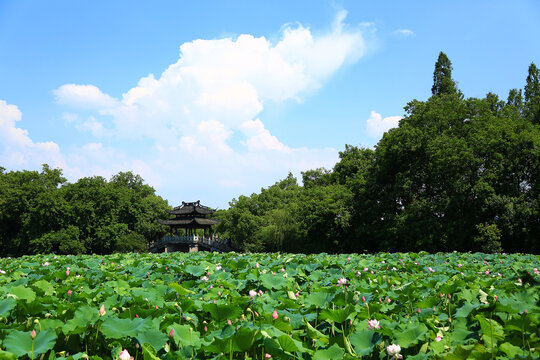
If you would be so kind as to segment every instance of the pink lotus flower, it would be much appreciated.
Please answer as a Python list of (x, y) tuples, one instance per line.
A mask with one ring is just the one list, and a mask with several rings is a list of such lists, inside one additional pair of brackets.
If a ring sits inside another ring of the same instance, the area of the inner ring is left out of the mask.
[(249, 293), (250, 297), (253, 298), (257, 295), (257, 292), (254, 290), (250, 290)]
[(378, 320), (374, 319), (368, 321), (368, 328), (371, 329), (380, 329), (380, 324)]
[(50, 265), (49, 262), (45, 262), (41, 265), (45, 266), (49, 266)]
[(171, 329), (168, 335), (169, 335), (169, 337), (173, 338), (174, 336), (174, 329), (171, 328)]
[(386, 347), (386, 350), (389, 356), (392, 356), (393, 359), (401, 359), (403, 356), (398, 353), (401, 351), (401, 347), (399, 345), (391, 344)]
[(0, 269), (0, 274), (6, 274), (6, 272), (5, 271)]
[(269, 354), (267, 352), (265, 355), (265, 359), (269, 359), (273, 357)]
[(216, 271), (220, 271), (222, 269), (221, 265), (218, 264), (216, 267)]
[(207, 276), (203, 276), (201, 279), (201, 281), (206, 282), (209, 280)]
[(30, 335), (33, 341), (35, 339), (37, 335), (36, 334), (35, 329), (33, 329)]
[(437, 336), (435, 339), (436, 342), (440, 342), (442, 340), (442, 336)]
[(67, 292), (67, 295), (70, 296), (72, 295), (72, 291), (70, 288)]
[(104, 304), (102, 304), (99, 310), (99, 314), (100, 316), (104, 316), (106, 313), (104, 306)]
[(128, 360), (133, 359), (133, 356), (132, 358), (127, 350), (128, 349), (124, 349), (119, 355), (119, 360)]
[(232, 325), (232, 323), (230, 319), (227, 320), (228, 325)]
[(347, 262), (348, 262), (352, 259), (350, 257), (347, 257)]
[(339, 278), (337, 282), (338, 286), (345, 285), (347, 282), (346, 278)]
[(275, 320), (279, 319), (278, 318), (278, 314), (277, 310), (274, 310), (273, 314), (272, 312), (272, 318)]

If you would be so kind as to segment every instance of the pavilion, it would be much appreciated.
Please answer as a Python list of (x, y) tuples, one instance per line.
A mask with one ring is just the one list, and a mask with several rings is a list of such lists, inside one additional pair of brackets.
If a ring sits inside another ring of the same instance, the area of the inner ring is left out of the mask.
[[(187, 252), (195, 252), (200, 250), (217, 251), (231, 251), (226, 240), (221, 239), (213, 234), (212, 226), (220, 222), (220, 220), (208, 218), (207, 216), (211, 215), (216, 211), (206, 206), (200, 204), (200, 200), (193, 202), (182, 202), (182, 205), (176, 207), (172, 210), (167, 210), (168, 214), (175, 215), (175, 218), (167, 220), (158, 220), (159, 224), (170, 226), (171, 230), (173, 234), (180, 229), (184, 230), (184, 234), (180, 235), (170, 235), (150, 244), (150, 251), (155, 252), (172, 252), (176, 251)], [(197, 230), (202, 230), (202, 233)]]

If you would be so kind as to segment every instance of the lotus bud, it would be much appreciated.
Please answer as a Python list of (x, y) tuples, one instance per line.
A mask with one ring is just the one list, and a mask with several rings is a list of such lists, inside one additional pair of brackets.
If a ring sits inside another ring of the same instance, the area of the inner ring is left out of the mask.
[(131, 357), (128, 351), (126, 350), (128, 349), (124, 349), (120, 354), (119, 356), (119, 360), (130, 360), (131, 358)]
[(104, 316), (106, 313), (104, 306), (104, 304), (102, 304), (99, 310), (99, 314), (100, 316)]
[(173, 338), (174, 336), (174, 329), (171, 328), (171, 329), (168, 335), (169, 335), (169, 337)]
[(33, 329), (30, 335), (33, 341), (36, 337), (36, 334), (35, 329)]
[(273, 314), (272, 312), (272, 317), (275, 321), (276, 320), (278, 319), (278, 315), (277, 310), (274, 310)]

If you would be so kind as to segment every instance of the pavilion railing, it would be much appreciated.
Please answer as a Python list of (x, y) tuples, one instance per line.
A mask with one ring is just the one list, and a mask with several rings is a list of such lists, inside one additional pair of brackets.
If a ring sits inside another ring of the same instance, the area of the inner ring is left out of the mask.
[(189, 236), (183, 236), (167, 235), (156, 241), (149, 244), (149, 251), (157, 251), (166, 245), (171, 244), (184, 244), (193, 245), (197, 244), (204, 245), (212, 250), (216, 250), (225, 252), (233, 250), (228, 244), (228, 240), (221, 238), (217, 236), (209, 237), (195, 235)]

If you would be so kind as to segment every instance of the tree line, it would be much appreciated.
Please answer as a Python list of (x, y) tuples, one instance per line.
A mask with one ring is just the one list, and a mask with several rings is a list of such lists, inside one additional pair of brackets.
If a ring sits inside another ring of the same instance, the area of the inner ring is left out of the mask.
[[(320, 168), (302, 172), (302, 185), (292, 174), (257, 193), (231, 200), (229, 209), (217, 211), (213, 216), (222, 220), (215, 228), (215, 232), (229, 239), (235, 247), (245, 251), (325, 252), (426, 251), (540, 252), (540, 205), (539, 190), (540, 166), (540, 71), (534, 64), (530, 65), (524, 89), (511, 89), (505, 101), (490, 92), (483, 98), (465, 98), (452, 77), (452, 63), (442, 51), (435, 64), (431, 97), (425, 101), (413, 100), (405, 106), (405, 115), (397, 127), (387, 132), (373, 149), (346, 145), (333, 169)], [(138, 176), (128, 172), (120, 172), (108, 181), (101, 177), (83, 178), (74, 183), (67, 183), (60, 170), (44, 165), (42, 171), (7, 171), (0, 167), (0, 256), (16, 256), (35, 253), (77, 254), (146, 251), (148, 242), (159, 238), (169, 230), (155, 221), (167, 217), (168, 203)]]
[(170, 208), (167, 202), (155, 194), (154, 189), (143, 182), (142, 178), (129, 172), (120, 172), (108, 181), (102, 177), (85, 177), (74, 183), (67, 183), (60, 169), (52, 169), (45, 164), (41, 171), (15, 171), (7, 172), (0, 166), (0, 256), (17, 256), (42, 253), (71, 254), (106, 254), (114, 252), (136, 252), (147, 251), (147, 242), (166, 234), (167, 228), (157, 223), (155, 219), (167, 217), (166, 210)]
[(452, 63), (442, 51), (436, 62), (433, 77), (432, 96), (426, 101), (412, 100), (405, 108), (405, 115), (398, 127), (388, 131), (373, 149), (346, 145), (333, 169), (310, 170), (302, 173), (302, 185), (291, 175), (258, 193), (233, 199), (229, 209), (216, 214), (223, 219), (217, 229), (243, 249), (253, 251), (331, 252), (393, 251), (497, 251), (540, 253), (540, 216), (539, 205), (540, 151), (540, 73), (534, 63), (530, 65), (524, 90), (511, 89), (505, 102), (491, 92), (483, 98), (465, 98), (452, 77)]

